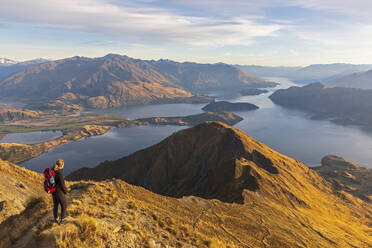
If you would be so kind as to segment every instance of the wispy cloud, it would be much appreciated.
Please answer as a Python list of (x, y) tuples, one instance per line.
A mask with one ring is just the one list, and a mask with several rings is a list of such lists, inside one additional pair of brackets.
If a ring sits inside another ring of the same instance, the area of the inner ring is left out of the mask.
[(149, 7), (137, 8), (122, 5), (118, 5), (108, 1), (98, 0), (50, 0), (46, 1), (42, 0), (16, 0), (8, 1), (0, 0), (0, 18), (7, 21), (24, 23), (37, 25), (41, 27), (60, 28), (115, 36), (142, 43), (148, 42), (157, 43), (170, 43), (207, 46), (210, 45), (218, 46), (231, 45), (249, 45), (255, 37), (270, 36), (275, 35), (275, 32), (281, 29), (281, 25), (277, 24), (261, 24), (250, 18), (234, 17), (227, 19), (223, 19), (181, 15), (166, 9)]

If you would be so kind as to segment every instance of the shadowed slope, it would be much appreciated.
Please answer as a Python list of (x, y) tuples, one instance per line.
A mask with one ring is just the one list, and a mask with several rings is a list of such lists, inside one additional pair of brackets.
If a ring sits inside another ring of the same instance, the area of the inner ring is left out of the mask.
[(127, 157), (111, 162), (105, 162), (94, 168), (82, 168), (69, 175), (70, 180), (88, 179), (101, 180), (109, 178), (120, 178), (132, 184), (139, 185), (161, 194), (178, 197), (190, 195), (200, 196), (206, 198), (215, 198), (228, 202), (244, 203), (244, 192), (256, 192), (282, 202), (283, 204), (307, 206), (312, 194), (321, 190), (330, 191), (329, 184), (317, 174), (301, 163), (274, 151), (265, 145), (255, 140), (244, 133), (225, 124), (217, 122), (207, 122), (195, 127), (177, 132), (156, 145), (137, 152)]

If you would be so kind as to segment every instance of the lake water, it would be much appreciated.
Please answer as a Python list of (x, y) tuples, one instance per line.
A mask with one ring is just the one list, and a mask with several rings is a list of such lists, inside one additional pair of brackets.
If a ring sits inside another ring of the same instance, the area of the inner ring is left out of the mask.
[(62, 132), (58, 131), (36, 131), (38, 132), (21, 133), (17, 133), (7, 134), (4, 138), (0, 140), (0, 143), (10, 143), (29, 144), (34, 144), (50, 140), (55, 139), (61, 136), (62, 136)]
[(64, 171), (66, 175), (75, 170), (81, 167), (93, 167), (106, 160), (114, 160), (130, 154), (144, 148), (152, 145), (167, 137), (170, 134), (184, 128), (179, 126), (135, 126), (137, 127), (115, 128), (100, 136), (95, 136), (64, 144), (55, 148), (51, 151), (28, 161), (22, 163), (20, 164), (30, 169), (41, 172), (47, 167), (52, 166), (53, 162), (61, 158), (65, 160), (65, 164)]
[[(310, 114), (295, 110), (286, 109), (272, 103), (268, 96), (275, 90), (281, 88), (287, 88), (295, 84), (283, 78), (267, 78), (272, 81), (282, 84), (268, 93), (255, 96), (239, 96), (232, 99), (228, 96), (218, 96), (218, 100), (229, 100), (235, 102), (242, 101), (256, 104), (261, 108), (254, 111), (241, 111), (236, 113), (245, 119), (241, 122), (234, 126), (251, 136), (283, 154), (290, 156), (310, 166), (319, 165), (322, 157), (329, 154), (337, 155), (366, 167), (372, 167), (372, 132), (367, 132), (353, 126), (342, 126), (326, 120), (312, 120)], [(43, 155), (23, 163), (28, 168), (39, 171), (50, 165), (60, 157), (66, 160), (65, 174), (83, 166), (93, 167), (105, 160), (116, 159), (130, 154), (160, 141), (174, 132), (187, 127), (165, 126), (146, 126), (114, 129), (102, 136), (92, 137), (62, 145)], [(115, 114), (121, 114), (130, 119), (157, 116), (177, 116), (201, 113), (201, 108), (206, 104), (165, 104), (161, 105), (140, 106), (94, 111)]]

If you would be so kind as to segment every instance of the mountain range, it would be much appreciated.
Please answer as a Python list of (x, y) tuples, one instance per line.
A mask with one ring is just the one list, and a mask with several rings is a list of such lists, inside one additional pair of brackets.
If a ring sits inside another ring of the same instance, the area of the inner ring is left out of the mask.
[(20, 62), (5, 58), (0, 58), (0, 80), (12, 74), (20, 71), (33, 66), (36, 65), (44, 63), (50, 61), (42, 58)]
[(355, 73), (367, 71), (372, 69), (372, 65), (368, 64), (354, 65), (356, 64), (335, 63), (333, 64), (315, 64), (304, 67), (286, 67), (282, 66), (274, 67), (259, 66), (253, 65), (234, 65), (238, 68), (243, 70), (256, 76), (263, 77), (285, 77), (295, 82), (303, 84), (311, 83), (316, 82), (320, 82), (328, 84), (329, 81), (335, 80), (343, 77), (350, 74)]
[(76, 57), (43, 63), (18, 72), (0, 81), (0, 95), (10, 97), (20, 97), (36, 102), (42, 100), (55, 105), (56, 100), (65, 104), (77, 104), (93, 108), (104, 108), (128, 105), (147, 104), (169, 102), (209, 102), (213, 99), (197, 94), (206, 90), (234, 90), (250, 87), (274, 87), (275, 83), (265, 81), (255, 77), (232, 66), (220, 63), (214, 64), (180, 63), (168, 60), (148, 61), (112, 54), (97, 58)]
[(351, 88), (370, 89), (372, 89), (372, 70), (368, 70), (370, 71), (361, 72), (357, 72), (331, 81), (327, 82), (327, 85), (331, 86), (335, 86)]
[(294, 108), (304, 110), (313, 113), (315, 118), (331, 118), (342, 124), (372, 125), (372, 90), (366, 90), (350, 88), (336, 87), (332, 87), (319, 83), (314, 83), (301, 87), (294, 86), (287, 89), (276, 90), (269, 98), (275, 103), (290, 108)]

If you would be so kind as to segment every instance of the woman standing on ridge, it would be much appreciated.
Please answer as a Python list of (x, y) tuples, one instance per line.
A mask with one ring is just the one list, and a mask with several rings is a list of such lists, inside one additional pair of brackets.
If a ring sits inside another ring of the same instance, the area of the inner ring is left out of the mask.
[[(57, 162), (53, 165), (52, 169), (55, 173), (55, 177), (56, 189), (52, 194), (54, 206), (53, 211), (54, 219), (57, 223), (61, 224), (63, 220), (66, 216), (66, 212), (67, 204), (65, 195), (67, 194), (67, 189), (65, 185), (64, 175), (62, 170), (64, 166), (64, 160), (60, 159), (56, 161)], [(58, 206), (61, 205), (61, 216), (58, 222)]]

